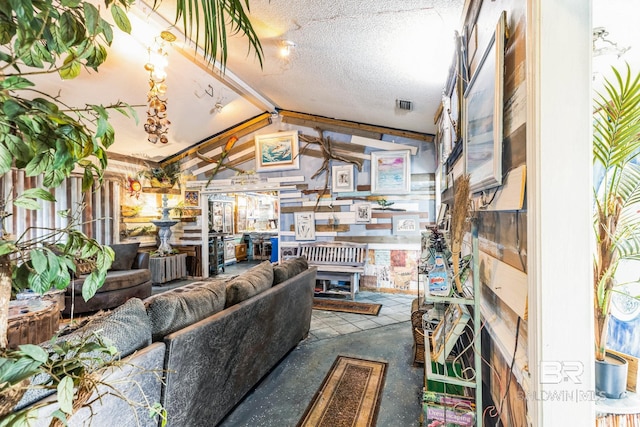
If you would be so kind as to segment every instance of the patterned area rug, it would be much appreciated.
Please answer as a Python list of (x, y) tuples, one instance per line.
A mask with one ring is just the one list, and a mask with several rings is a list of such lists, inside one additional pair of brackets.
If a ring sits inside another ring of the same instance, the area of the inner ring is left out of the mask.
[(388, 363), (338, 356), (330, 370), (299, 423), (296, 427), (370, 427), (375, 426)]
[(337, 300), (331, 299), (313, 298), (313, 309), (319, 310), (345, 312), (349, 313), (370, 315), (377, 316), (382, 306), (381, 304), (376, 304), (356, 302), (348, 300)]

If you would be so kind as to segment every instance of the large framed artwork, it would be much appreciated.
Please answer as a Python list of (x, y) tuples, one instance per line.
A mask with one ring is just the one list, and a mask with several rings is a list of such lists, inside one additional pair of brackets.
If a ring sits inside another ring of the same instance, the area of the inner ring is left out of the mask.
[(410, 168), (410, 150), (399, 150), (397, 151), (376, 151), (371, 153), (371, 194), (387, 194), (391, 193), (398, 194), (409, 193), (411, 189)]
[(472, 193), (502, 185), (503, 106), (504, 52), (505, 43), (506, 13), (502, 12), (494, 34), (464, 94), (465, 100), (464, 120), (465, 126), (465, 143), (464, 148), (466, 168), (466, 173), (470, 175), (470, 186)]
[(256, 171), (261, 171), (265, 172), (270, 171), (290, 170), (299, 169), (299, 154), (298, 131), (288, 131), (286, 132), (280, 132), (272, 134), (255, 135), (256, 161)]

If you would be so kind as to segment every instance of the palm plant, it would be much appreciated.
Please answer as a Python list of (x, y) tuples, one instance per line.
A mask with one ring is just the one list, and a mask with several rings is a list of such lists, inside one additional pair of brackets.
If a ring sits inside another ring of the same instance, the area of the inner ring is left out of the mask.
[[(202, 47), (204, 57), (212, 64), (217, 58), (224, 72), (227, 59), (227, 34), (234, 35), (240, 33), (247, 37), (249, 44), (249, 50), (253, 49), (261, 67), (263, 62), (263, 53), (260, 41), (254, 30), (247, 14), (250, 10), (249, 0), (177, 0), (175, 22), (181, 22), (187, 37), (194, 41), (196, 45), (200, 45), (200, 40), (204, 41)], [(154, 0), (154, 9), (160, 4), (163, 0)]]
[(619, 71), (613, 68), (615, 80), (605, 80), (603, 93), (598, 93), (595, 100), (595, 107), (593, 126), (593, 150), (596, 181), (594, 188), (594, 228), (596, 240), (596, 250), (594, 262), (594, 294), (596, 360), (605, 360), (606, 344), (612, 294), (616, 291), (615, 274), (622, 261), (640, 260), (640, 217), (638, 213), (640, 196), (640, 74), (633, 76), (628, 64), (626, 76), (622, 76)]

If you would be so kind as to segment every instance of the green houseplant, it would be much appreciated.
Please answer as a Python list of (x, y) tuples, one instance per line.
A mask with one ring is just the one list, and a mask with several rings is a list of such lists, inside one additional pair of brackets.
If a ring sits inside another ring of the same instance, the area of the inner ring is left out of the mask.
[(595, 339), (597, 368), (599, 362), (605, 361), (607, 339), (611, 300), (613, 293), (618, 291), (615, 275), (622, 262), (629, 260), (640, 260), (640, 216), (637, 212), (640, 200), (640, 74), (633, 75), (628, 64), (625, 76), (613, 67), (614, 80), (605, 80), (603, 92), (597, 94), (594, 100), (595, 108), (593, 119), (594, 204), (594, 228), (596, 240), (596, 251), (594, 257), (593, 285), (594, 289)]
[[(115, 132), (108, 119), (112, 110), (135, 117), (135, 111), (129, 106), (119, 102), (107, 106), (92, 104), (77, 107), (65, 104), (57, 95), (44, 93), (29, 76), (56, 72), (62, 79), (74, 79), (85, 68), (96, 70), (105, 60), (113, 38), (113, 27), (100, 15), (108, 10), (119, 29), (127, 33), (132, 29), (126, 12), (134, 0), (104, 0), (102, 9), (93, 2), (81, 0), (44, 1), (40, 0), (12, 0), (0, 2), (0, 141), (0, 178), (13, 169), (23, 170), (28, 177), (42, 176), (43, 188), (32, 188), (14, 198), (0, 201), (0, 220), (9, 216), (13, 205), (28, 209), (39, 209), (42, 202), (55, 201), (50, 190), (79, 169), (83, 179), (83, 191), (100, 182), (107, 163), (107, 150), (114, 140)], [(27, 287), (42, 293), (53, 287), (62, 289), (69, 285), (70, 274), (75, 268), (74, 261), (91, 261), (97, 266), (83, 285), (83, 298), (89, 299), (101, 285), (113, 258), (111, 250), (70, 227), (45, 229), (43, 237), (34, 239), (0, 233), (0, 349), (7, 346), (6, 337), (9, 301), (12, 285)], [(261, 63), (262, 49), (243, 7), (249, 8), (248, 0), (187, 0), (176, 3), (176, 22), (181, 18), (189, 37), (202, 38), (200, 30), (202, 24), (205, 43), (204, 54), (212, 62), (217, 57), (225, 68), (227, 31), (246, 34)], [(14, 363), (26, 366), (33, 361), (33, 351), (6, 352), (1, 364), (6, 367)], [(13, 385), (3, 377), (0, 383), (0, 397)], [(48, 359), (38, 356), (38, 361), (45, 366)], [(34, 372), (41, 372), (40, 367), (32, 365)], [(45, 244), (55, 244), (57, 251)]]

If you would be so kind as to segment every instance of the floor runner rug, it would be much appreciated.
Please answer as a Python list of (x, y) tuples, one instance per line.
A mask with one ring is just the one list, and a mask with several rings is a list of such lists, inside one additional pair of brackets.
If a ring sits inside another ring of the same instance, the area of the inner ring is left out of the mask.
[(302, 427), (370, 427), (375, 426), (388, 363), (340, 356), (338, 356), (315, 396), (297, 426)]
[(356, 302), (348, 300), (335, 300), (331, 299), (313, 298), (313, 309), (329, 311), (334, 311), (358, 314), (361, 314), (377, 316), (382, 306), (381, 304), (376, 304)]

